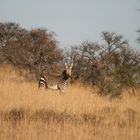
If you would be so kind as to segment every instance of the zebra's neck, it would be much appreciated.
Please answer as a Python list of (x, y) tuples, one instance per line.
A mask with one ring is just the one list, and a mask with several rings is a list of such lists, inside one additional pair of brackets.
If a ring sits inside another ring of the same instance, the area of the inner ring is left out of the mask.
[(63, 78), (64, 81), (65, 79), (65, 81), (69, 79), (69, 77), (66, 73)]

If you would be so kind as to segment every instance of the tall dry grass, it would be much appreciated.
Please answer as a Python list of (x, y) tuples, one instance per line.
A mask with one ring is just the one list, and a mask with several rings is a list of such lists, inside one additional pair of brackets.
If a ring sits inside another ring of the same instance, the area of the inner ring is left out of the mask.
[(59, 140), (57, 139), (64, 140), (93, 140), (91, 139), (100, 140), (125, 140), (123, 139), (132, 140), (140, 140), (140, 107), (139, 94), (140, 90), (137, 90), (137, 95), (133, 96), (126, 91), (123, 95), (122, 99), (109, 100), (108, 97), (101, 97), (96, 94), (96, 89), (89, 87), (85, 87), (78, 83), (74, 85), (69, 86), (65, 92), (62, 96), (58, 91), (46, 90), (42, 91), (38, 90), (38, 83), (25, 81), (25, 79), (18, 74), (18, 72), (10, 66), (3, 66), (0, 70), (0, 135), (0, 139), (5, 140), (32, 140), (30, 139), (39, 140)]

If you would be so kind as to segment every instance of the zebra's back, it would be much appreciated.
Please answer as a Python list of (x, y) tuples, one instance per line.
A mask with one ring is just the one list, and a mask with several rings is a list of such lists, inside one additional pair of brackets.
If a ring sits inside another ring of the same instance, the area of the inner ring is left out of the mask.
[(64, 91), (68, 85), (68, 78), (66, 79), (61, 76), (46, 76), (44, 75), (40, 77), (39, 84), (39, 88), (47, 88), (45, 89), (49, 88), (47, 89), (59, 90), (61, 93), (64, 92)]

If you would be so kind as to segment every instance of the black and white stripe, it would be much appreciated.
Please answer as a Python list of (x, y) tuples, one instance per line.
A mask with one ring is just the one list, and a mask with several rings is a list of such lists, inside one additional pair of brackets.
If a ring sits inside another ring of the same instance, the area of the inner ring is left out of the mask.
[(70, 77), (68, 75), (64, 75), (64, 77), (58, 82), (57, 86), (61, 94), (62, 93), (63, 93), (66, 88), (68, 85), (68, 84)]
[(39, 88), (47, 88), (47, 84), (46, 77), (45, 75), (42, 75), (39, 80)]

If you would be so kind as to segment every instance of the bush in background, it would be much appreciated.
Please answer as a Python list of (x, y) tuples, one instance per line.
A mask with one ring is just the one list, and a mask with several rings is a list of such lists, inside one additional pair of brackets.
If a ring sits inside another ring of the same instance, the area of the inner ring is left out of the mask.
[(54, 38), (52, 33), (49, 33), (46, 29), (36, 28), (38, 29), (27, 30), (23, 28), (21, 28), (18, 24), (12, 23), (0, 23), (0, 64), (10, 63), (11, 64), (17, 68), (23, 73), (24, 70), (26, 75), (26, 76), (31, 79), (38, 78), (43, 71), (52, 71), (51, 67), (52, 68), (57, 66), (56, 64), (61, 62), (63, 59), (63, 50), (58, 47), (58, 43)]

